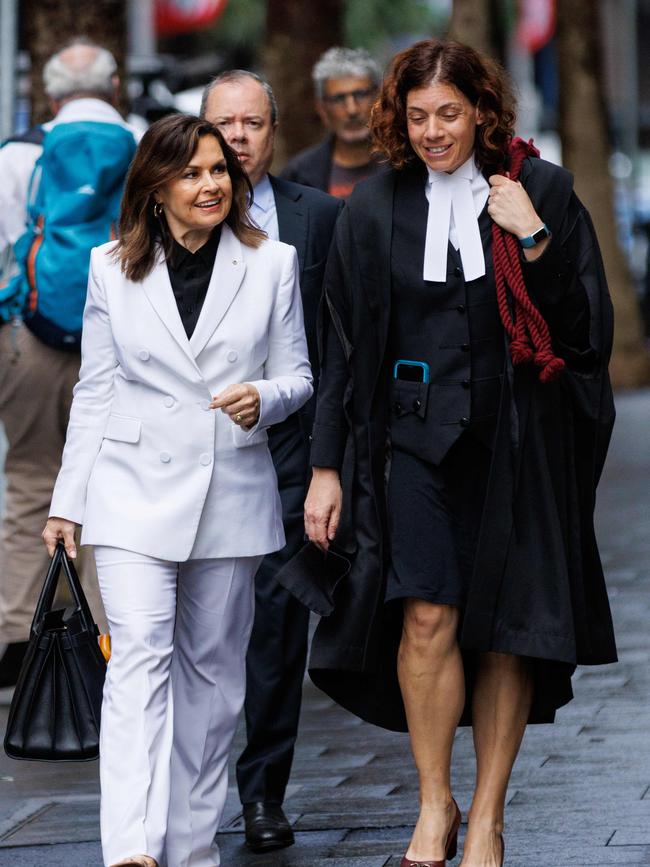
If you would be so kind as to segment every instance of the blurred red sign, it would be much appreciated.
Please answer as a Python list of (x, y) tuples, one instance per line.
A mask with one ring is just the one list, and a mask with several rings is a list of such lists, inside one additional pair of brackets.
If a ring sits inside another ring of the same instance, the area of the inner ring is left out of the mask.
[(156, 0), (155, 5), (157, 32), (161, 35), (171, 35), (199, 30), (213, 23), (223, 12), (227, 4), (227, 0)]
[(555, 0), (519, 0), (518, 7), (519, 14), (516, 35), (516, 39), (518, 43), (532, 53), (537, 52), (547, 44), (555, 33), (556, 21), (556, 5)]

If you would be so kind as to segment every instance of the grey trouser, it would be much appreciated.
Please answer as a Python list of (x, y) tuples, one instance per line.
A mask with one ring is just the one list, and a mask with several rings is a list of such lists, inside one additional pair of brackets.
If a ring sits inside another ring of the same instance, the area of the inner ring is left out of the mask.
[[(48, 514), (52, 491), (59, 469), (74, 386), (78, 377), (80, 355), (50, 348), (37, 339), (23, 325), (1, 324), (0, 329), (0, 417), (9, 444), (5, 462), (6, 485), (2, 531), (0, 538), (0, 644), (27, 640), (32, 617), (48, 564), (48, 558), (41, 536)], [(102, 632), (106, 632), (106, 623), (98, 588), (92, 549), (81, 549), (77, 565), (91, 609)]]

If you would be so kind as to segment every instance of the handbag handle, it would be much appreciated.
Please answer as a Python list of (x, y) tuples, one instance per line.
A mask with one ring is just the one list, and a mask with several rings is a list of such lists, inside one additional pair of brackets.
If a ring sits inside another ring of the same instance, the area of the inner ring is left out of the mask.
[(81, 614), (86, 629), (98, 632), (74, 565), (69, 559), (62, 542), (58, 541), (39, 598), (34, 615), (31, 628), (32, 633), (37, 633), (38, 625), (52, 608), (62, 568), (77, 611)]

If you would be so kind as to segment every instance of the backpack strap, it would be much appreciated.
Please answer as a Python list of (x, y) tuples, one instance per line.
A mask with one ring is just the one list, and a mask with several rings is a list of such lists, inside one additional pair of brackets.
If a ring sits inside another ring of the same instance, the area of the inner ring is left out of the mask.
[(45, 220), (43, 215), (39, 215), (36, 222), (34, 238), (28, 252), (26, 263), (26, 274), (29, 286), (29, 292), (27, 302), (28, 308), (31, 313), (36, 312), (38, 301), (38, 291), (36, 283), (36, 257), (44, 239), (43, 229)]
[(39, 145), (43, 144), (46, 133), (42, 126), (38, 125), (29, 129), (24, 133), (7, 138), (1, 143), (0, 148), (10, 143), (25, 143)]

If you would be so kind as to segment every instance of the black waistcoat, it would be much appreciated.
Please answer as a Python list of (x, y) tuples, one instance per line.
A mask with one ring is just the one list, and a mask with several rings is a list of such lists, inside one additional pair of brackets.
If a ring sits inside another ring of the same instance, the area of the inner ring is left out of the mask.
[(405, 172), (397, 183), (394, 198), (391, 261), (392, 290), (389, 353), (391, 378), (395, 360), (402, 359), (427, 362), (430, 370), (430, 385), (393, 379), (391, 391), (391, 437), (393, 445), (435, 464), (440, 463), (452, 445), (467, 430), (491, 448), (496, 423), (504, 358), (504, 337), (496, 300), (491, 249), (491, 221), (485, 207), (479, 221), (485, 256), (486, 276), (465, 283), (459, 253), (449, 244), (446, 283), (423, 280), (423, 267), (428, 205), (424, 189), (424, 180), (420, 173)]

